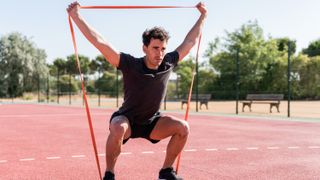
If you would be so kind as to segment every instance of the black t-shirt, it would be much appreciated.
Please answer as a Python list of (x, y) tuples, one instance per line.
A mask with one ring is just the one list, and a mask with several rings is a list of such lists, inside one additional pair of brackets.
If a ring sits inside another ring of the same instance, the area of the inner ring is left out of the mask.
[(144, 57), (140, 58), (136, 58), (128, 54), (122, 53), (120, 55), (120, 61), (118, 69), (122, 71), (123, 76), (124, 88), (124, 101), (122, 105), (119, 109), (119, 114), (125, 115), (130, 121), (139, 124), (149, 124), (151, 120), (150, 119), (153, 115), (159, 111), (161, 104), (166, 92), (166, 88), (168, 81), (170, 75), (173, 69), (177, 64), (179, 59), (179, 55), (177, 51), (172, 51), (174, 52), (167, 53), (158, 69), (156, 70), (149, 69), (144, 62)]

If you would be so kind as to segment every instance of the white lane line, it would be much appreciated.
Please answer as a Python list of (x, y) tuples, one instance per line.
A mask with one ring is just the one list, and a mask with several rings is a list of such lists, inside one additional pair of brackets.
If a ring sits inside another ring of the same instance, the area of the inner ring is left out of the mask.
[(84, 158), (86, 156), (84, 155), (73, 155), (70, 157), (75, 158)]
[(154, 152), (152, 151), (143, 151), (142, 154), (154, 154)]
[(258, 150), (260, 148), (256, 147), (248, 147), (245, 149), (250, 150)]
[(183, 151), (187, 152), (196, 152), (198, 150), (194, 149), (187, 149)]
[(105, 154), (98, 154), (99, 157), (105, 157)]
[[(35, 114), (29, 115), (25, 114), (17, 115), (0, 115), (0, 118), (10, 118), (14, 117), (21, 118), (38, 117), (42, 117), (55, 116), (53, 117), (60, 116), (85, 116), (80, 113), (81, 114)], [(104, 113), (95, 113), (92, 115), (97, 116), (105, 116), (109, 114)]]
[(320, 149), (320, 146), (308, 146), (309, 149)]
[[(33, 161), (36, 159), (34, 158), (23, 158), (18, 160), (22, 162), (25, 161)], [(61, 157), (57, 156), (49, 156), (45, 159), (52, 160), (57, 159), (61, 159)], [(272, 150), (280, 149), (280, 147), (276, 146), (268, 146), (267, 149)], [(237, 148), (231, 147), (233, 148), (227, 148), (224, 150), (231, 151), (236, 151), (241, 149)], [(73, 155), (70, 157), (75, 158), (83, 158), (87, 156), (83, 155)], [(287, 149), (299, 149), (302, 147), (298, 146), (288, 146)], [(244, 149), (249, 150), (257, 150), (260, 148), (258, 147), (247, 147)], [(312, 149), (320, 149), (320, 146), (307, 146), (307, 148)], [(142, 154), (153, 154), (156, 152), (152, 151), (143, 151)], [(186, 149), (185, 152), (194, 152), (199, 151), (196, 149)], [(204, 150), (207, 151), (218, 151), (218, 149), (214, 148), (208, 148)], [(128, 155), (132, 154), (132, 152), (122, 152), (121, 155)], [(0, 163), (6, 163), (9, 161), (5, 160), (0, 160)], [(105, 154), (98, 154), (98, 156), (105, 156)], [(166, 150), (165, 150), (161, 152), (164, 152), (165, 154)]]
[(288, 149), (299, 149), (301, 147), (297, 146), (292, 146), (288, 147)]
[(36, 159), (34, 158), (22, 158), (24, 159), (19, 159), (19, 161), (34, 161)]
[(267, 149), (273, 150), (277, 149), (281, 149), (278, 147), (267, 147)]
[(210, 149), (205, 149), (205, 151), (218, 151), (218, 149), (212, 148), (208, 148)]
[(61, 157), (57, 156), (53, 157), (46, 157), (46, 159), (51, 160), (57, 159), (61, 159)]

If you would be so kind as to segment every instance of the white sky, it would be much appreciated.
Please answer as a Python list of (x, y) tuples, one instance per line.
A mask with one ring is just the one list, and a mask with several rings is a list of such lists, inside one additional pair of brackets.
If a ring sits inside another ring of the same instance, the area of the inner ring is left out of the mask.
[[(307, 46), (310, 42), (320, 38), (320, 13), (319, 9), (320, 5), (320, 0), (226, 0), (222, 1), (214, 0), (202, 0), (207, 6), (209, 13), (203, 32), (203, 42), (201, 48), (202, 53), (207, 47), (208, 42), (213, 40), (217, 37), (221, 37), (225, 36), (225, 31), (232, 32), (246, 22), (257, 20), (259, 25), (264, 29), (265, 36), (271, 35), (273, 37), (288, 37), (297, 40), (297, 47), (298, 51)], [(171, 38), (169, 41), (168, 50), (174, 50), (183, 40), (185, 36), (199, 16), (199, 12), (195, 9), (144, 9), (142, 10), (81, 10), (82, 14), (92, 26), (120, 51), (129, 53), (135, 56), (143, 56), (142, 49), (141, 34), (147, 28), (155, 26), (162, 26), (170, 32)], [(16, 0), (1, 0), (0, 11), (0, 36), (16, 31), (21, 33), (32, 39), (39, 48), (45, 49), (48, 56), (47, 61), (49, 64), (56, 58), (60, 57), (64, 58), (73, 53), (73, 50), (67, 17), (66, 8), (71, 1), (53, 0), (30, 0), (26, 1)], [(178, 1), (166, 0), (79, 0), (81, 5), (180, 5), (192, 6), (197, 4), (198, 0), (176, 0)], [(85, 39), (76, 28), (76, 33), (79, 49), (79, 53), (94, 58), (100, 53), (90, 44)], [(195, 51), (190, 54), (194, 55)]]

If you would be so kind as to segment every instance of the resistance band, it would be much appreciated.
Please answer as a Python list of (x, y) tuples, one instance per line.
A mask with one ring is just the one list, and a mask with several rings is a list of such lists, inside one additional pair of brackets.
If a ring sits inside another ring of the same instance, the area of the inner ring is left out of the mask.
[[(80, 61), (79, 60), (78, 53), (75, 36), (73, 25), (71, 19), (70, 15), (68, 19), (69, 21), (70, 29), (72, 37), (73, 46), (74, 48), (77, 65), (80, 75), (80, 80), (81, 80), (83, 96), (85, 104), (86, 111), (90, 132), (91, 138), (94, 150), (95, 157), (98, 170), (100, 179), (102, 180), (102, 177), (100, 165), (98, 157), (97, 147), (96, 144), (94, 132), (93, 128), (92, 123), (91, 115), (87, 98), (84, 83), (83, 77), (81, 71)], [(197, 8), (194, 6), (80, 6), (81, 9), (152, 9), (171, 8)], [(189, 110), (192, 91), (195, 73), (195, 68), (193, 68), (192, 79), (188, 97), (187, 110), (186, 109), (185, 119), (187, 122), (188, 118)], [(201, 39), (201, 35), (200, 34), (196, 56), (196, 62), (198, 62), (198, 56)], [(180, 164), (181, 152), (178, 157), (176, 169), (177, 173), (178, 172), (179, 164)]]
[[(189, 90), (187, 105), (185, 116), (185, 121), (188, 121), (189, 116), (189, 112), (190, 104), (192, 93), (193, 86), (195, 74), (195, 69), (197, 68), (193, 67), (192, 72), (192, 79), (191, 84)], [(198, 63), (199, 52), (201, 41), (202, 35), (201, 33), (198, 41), (198, 45), (196, 55), (196, 67)], [(183, 151), (181, 151), (178, 156), (177, 160), (176, 169), (176, 173), (178, 173), (180, 162), (181, 156), (181, 152)]]
[(72, 38), (75, 54), (77, 65), (79, 71), (82, 88), (84, 101), (85, 103), (87, 117), (89, 125), (91, 137), (92, 142), (94, 150), (95, 156), (96, 161), (100, 179), (102, 180), (100, 165), (98, 157), (97, 149), (94, 132), (92, 124), (91, 116), (89, 108), (89, 106), (86, 95), (83, 78), (81, 70), (80, 62), (78, 56), (78, 52), (76, 44), (75, 36), (73, 27), (70, 15), (69, 18), (69, 22)]

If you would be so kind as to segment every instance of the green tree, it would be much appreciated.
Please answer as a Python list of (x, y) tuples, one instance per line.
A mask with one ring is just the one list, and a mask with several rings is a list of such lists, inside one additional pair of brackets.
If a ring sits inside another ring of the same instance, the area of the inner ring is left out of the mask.
[[(71, 55), (67, 57), (66, 66), (66, 73), (71, 74), (75, 74), (79, 75), (79, 73), (77, 61), (75, 55)], [(90, 59), (87, 57), (83, 55), (78, 55), (79, 59), (80, 66), (81, 72), (82, 74), (86, 75), (90, 73)]]
[(180, 97), (182, 97), (186, 98), (189, 92), (190, 87), (192, 78), (192, 72), (193, 68), (195, 68), (194, 58), (190, 56), (186, 59), (185, 59), (181, 62), (180, 62), (175, 70), (175, 71), (177, 74), (179, 82), (178, 92), (180, 95)]
[(33, 79), (38, 79), (45, 78), (47, 74), (48, 70), (45, 62), (46, 54), (44, 50), (38, 49), (34, 43), (29, 39), (21, 34), (16, 32), (3, 36), (0, 40), (0, 81), (1, 85), (0, 96), (8, 96), (8, 95), (13, 97), (20, 96), (26, 91), (31, 91), (36, 90), (38, 82)]
[[(205, 55), (216, 72), (217, 76), (214, 89), (217, 95), (225, 99), (235, 98), (236, 80), (237, 76), (236, 75), (237, 70), (236, 61), (237, 53), (239, 50), (240, 72), (240, 87), (242, 97), (249, 92), (274, 91), (283, 91), (283, 87), (276, 87), (270, 88), (270, 79), (274, 80), (271, 86), (283, 83), (285, 79), (285, 73), (279, 73), (278, 70), (283, 69), (286, 61), (284, 51), (286, 47), (284, 39), (278, 40), (270, 38), (266, 39), (264, 38), (263, 31), (257, 22), (248, 22), (240, 27), (240, 28), (231, 33), (227, 32), (223, 42), (219, 51), (216, 49), (221, 45), (212, 43)], [(279, 51), (279, 41), (282, 42), (283, 51)], [(216, 51), (216, 53), (210, 53), (210, 51)]]
[(302, 95), (304, 98), (313, 99), (320, 99), (320, 70), (319, 72), (320, 66), (320, 56), (314, 56), (316, 57), (311, 57), (309, 61), (308, 60), (300, 71), (300, 86), (302, 86), (301, 91), (302, 89)]
[(117, 74), (106, 71), (105, 71), (102, 76), (102, 77), (95, 81), (95, 88), (100, 89), (102, 95), (103, 94), (110, 95), (110, 96), (114, 96), (116, 91), (116, 85), (115, 87), (116, 81), (116, 75)]
[(63, 75), (66, 74), (67, 70), (67, 63), (65, 59), (61, 58), (56, 58), (53, 62), (53, 66), (50, 72), (54, 74), (51, 74), (55, 76), (58, 74), (59, 71), (59, 75)]
[(113, 72), (117, 69), (111, 65), (105, 58), (104, 56), (100, 55), (98, 56), (94, 59), (91, 62), (89, 66), (91, 71), (94, 73), (99, 71), (103, 72), (101, 71), (106, 71)]
[(305, 83), (308, 81), (308, 78), (304, 77), (309, 74), (305, 74), (306, 65), (307, 65), (310, 60), (310, 58), (306, 55), (301, 53), (297, 56), (292, 58), (291, 63), (291, 72), (292, 70), (291, 77), (291, 91), (292, 99), (299, 99), (304, 98), (306, 97), (305, 92), (306, 92), (304, 84)]
[(68, 92), (78, 92), (79, 89), (77, 81), (75, 80), (73, 76), (66, 75), (62, 75), (59, 79), (59, 92), (65, 93), (66, 94)]
[[(113, 96), (117, 95), (116, 94), (117, 87), (116, 83), (117, 69), (110, 64), (105, 58), (104, 56), (100, 55), (91, 61), (90, 66), (89, 64), (92, 73), (98, 74), (98, 78), (95, 82), (94, 84), (94, 88), (96, 92), (100, 90), (101, 93), (107, 94)], [(122, 85), (122, 81), (121, 84), (119, 79), (119, 90), (121, 90)]]
[(278, 51), (280, 51), (286, 54), (288, 51), (288, 44), (290, 41), (290, 52), (292, 55), (295, 54), (296, 50), (296, 41), (294, 40), (289, 39), (288, 37), (283, 37), (285, 38), (278, 38), (276, 39), (278, 48)]
[[(91, 62), (89, 58), (83, 55), (78, 55), (79, 61), (80, 64), (79, 64), (82, 75), (86, 89), (87, 91), (91, 91), (91, 88), (87, 88), (90, 84), (89, 74), (91, 73), (90, 70), (90, 66), (89, 66)], [(78, 77), (80, 77), (78, 65), (76, 58), (74, 54), (71, 55), (67, 57), (66, 66), (66, 74), (69, 74), (69, 76), (72, 80), (75, 76), (75, 79), (81, 79)], [(77, 86), (81, 87), (81, 83)]]
[[(217, 78), (217, 76), (212, 68), (209, 67), (204, 63), (200, 65), (199, 70), (199, 93), (204, 94), (212, 94), (214, 90), (214, 84)], [(214, 94), (213, 95), (214, 97)]]
[(320, 55), (320, 39), (317, 40), (312, 42), (311, 42), (308, 47), (302, 50), (303, 54), (305, 54), (309, 56), (309, 57), (318, 56)]

